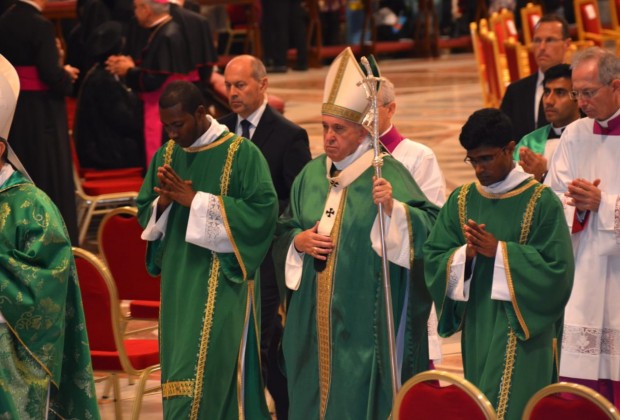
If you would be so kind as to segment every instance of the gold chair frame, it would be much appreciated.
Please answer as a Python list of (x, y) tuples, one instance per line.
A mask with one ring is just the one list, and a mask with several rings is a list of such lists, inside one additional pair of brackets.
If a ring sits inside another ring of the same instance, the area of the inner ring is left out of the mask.
[[(115, 344), (119, 354), (120, 363), (123, 369), (121, 373), (125, 373), (129, 376), (134, 376), (139, 377), (138, 385), (135, 391), (131, 420), (138, 420), (144, 395), (161, 390), (161, 385), (146, 389), (146, 383), (150, 375), (160, 369), (160, 364), (153, 365), (141, 370), (135, 369), (128, 358), (124, 345), (124, 340), (121, 328), (121, 323), (120, 306), (114, 282), (108, 269), (99, 258), (92, 253), (83, 249), (76, 247), (72, 248), (74, 256), (84, 259), (90, 263), (99, 271), (107, 286), (110, 295), (111, 307), (111, 320), (113, 329)], [(96, 383), (109, 379), (112, 381), (115, 408), (115, 419), (122, 420), (122, 416), (119, 379), (116, 371), (106, 371), (107, 375), (95, 379)]]
[(94, 195), (89, 195), (84, 192), (81, 179), (74, 164), (73, 169), (74, 182), (76, 190), (78, 222), (79, 231), (78, 242), (81, 247), (84, 243), (92, 218), (97, 215), (102, 215), (117, 207), (129, 205), (134, 206), (139, 192), (132, 191)]
[[(104, 250), (102, 246), (102, 228), (108, 219), (120, 214), (133, 217), (137, 217), (138, 211), (137, 207), (123, 206), (108, 211), (104, 216), (100, 223), (97, 235), (97, 239), (98, 249), (101, 256), (101, 259), (110, 273), (111, 278), (114, 282), (114, 277), (109, 268), (109, 264), (106, 258)], [(126, 330), (128, 323), (133, 320), (142, 321), (153, 321), (153, 319), (133, 317), (129, 312), (124, 313), (120, 313), (121, 326), (123, 333), (126, 336), (154, 330), (158, 328), (157, 322), (155, 321), (155, 325), (147, 327), (135, 329), (130, 331)], [(119, 309), (120, 307), (120, 301), (119, 303)]]
[(402, 387), (397, 394), (392, 412), (392, 420), (400, 420), (399, 412), (404, 397), (411, 388), (419, 383), (431, 381), (437, 381), (446, 382), (457, 387), (468, 395), (477, 405), (487, 420), (496, 420), (497, 416), (493, 407), (487, 398), (475, 385), (458, 375), (446, 371), (436, 370), (430, 370), (418, 374), (409, 379)]
[[(593, 42), (601, 45), (606, 41), (614, 41), (616, 48), (616, 54), (620, 56), (620, 31), (606, 29), (602, 28), (600, 21), (600, 13), (598, 1), (594, 0), (574, 0), (574, 9), (579, 41), (593, 41)], [(594, 9), (601, 28), (601, 34), (586, 31), (581, 13), (581, 6), (584, 4), (590, 4)]]
[(530, 28), (529, 21), (529, 17), (532, 15), (537, 15), (542, 18), (543, 14), (543, 10), (541, 5), (529, 2), (520, 10), (521, 20), (523, 39), (523, 44), (527, 47), (531, 46), (533, 35), (533, 28)]
[(620, 420), (620, 415), (616, 407), (604, 397), (595, 391), (585, 386), (579, 384), (563, 382), (553, 384), (549, 385), (536, 392), (529, 400), (525, 407), (522, 419), (529, 420), (534, 409), (538, 402), (547, 396), (559, 393), (569, 393), (583, 398), (593, 403), (612, 420)]

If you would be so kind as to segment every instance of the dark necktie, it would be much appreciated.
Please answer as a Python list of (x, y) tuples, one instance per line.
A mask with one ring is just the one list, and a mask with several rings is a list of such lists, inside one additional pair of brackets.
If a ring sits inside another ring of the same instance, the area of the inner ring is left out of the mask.
[(240, 124), (242, 128), (242, 137), (249, 139), (250, 139), (250, 130), (251, 123), (247, 120), (245, 119), (241, 121)]

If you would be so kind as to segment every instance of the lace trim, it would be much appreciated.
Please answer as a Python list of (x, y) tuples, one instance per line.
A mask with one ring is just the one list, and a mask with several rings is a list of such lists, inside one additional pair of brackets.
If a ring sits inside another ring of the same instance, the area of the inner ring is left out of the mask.
[(207, 213), (205, 231), (206, 238), (210, 241), (214, 241), (218, 238), (226, 235), (225, 229), (222, 227), (224, 226), (223, 221), (221, 214), (221, 208), (218, 200), (212, 196), (210, 196), (208, 201), (207, 208)]
[(615, 330), (608, 328), (594, 328), (565, 325), (564, 328), (562, 343), (562, 351), (579, 354), (590, 355), (598, 355), (602, 354), (616, 356), (620, 356), (620, 330)]

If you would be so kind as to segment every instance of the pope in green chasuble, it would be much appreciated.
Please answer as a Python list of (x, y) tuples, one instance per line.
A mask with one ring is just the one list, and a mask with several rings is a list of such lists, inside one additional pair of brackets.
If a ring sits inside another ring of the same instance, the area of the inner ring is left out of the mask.
[[(290, 290), (283, 342), (284, 360), (290, 399), (290, 419), (386, 419), (390, 415), (392, 400), (391, 381), (385, 315), (381, 257), (373, 246), (378, 244), (377, 211), (372, 194), (374, 170), (371, 164), (373, 152), (369, 150), (334, 177), (330, 175), (331, 159), (323, 155), (308, 163), (293, 183), (289, 210), (279, 220), (275, 255), (277, 267), (283, 268), (288, 254), (296, 253), (292, 244), (296, 236), (326, 218), (335, 219), (328, 234), (334, 246), (322, 271), (318, 271), (312, 254), (301, 254), (299, 282), (292, 286), (287, 267), (286, 282)], [(428, 339), (427, 322), (432, 302), (424, 284), (422, 247), (435, 219), (438, 208), (428, 201), (406, 169), (390, 156), (385, 156), (382, 176), (391, 183), (395, 202), (391, 222), (386, 225), (386, 229), (394, 320), (397, 333), (399, 373), (403, 382), (415, 373), (428, 369)], [(397, 226), (396, 213), (400, 213), (402, 224)]]

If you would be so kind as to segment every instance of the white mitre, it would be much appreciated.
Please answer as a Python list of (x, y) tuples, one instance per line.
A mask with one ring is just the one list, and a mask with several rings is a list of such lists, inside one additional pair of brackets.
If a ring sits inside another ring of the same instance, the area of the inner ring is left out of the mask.
[[(13, 66), (5, 57), (0, 54), (0, 137), (8, 141), (8, 137), (14, 114), (19, 93), (20, 85), (18, 74)], [(29, 176), (9, 145), (8, 150), (8, 161), (18, 170), (26, 176)]]
[(363, 84), (366, 77), (349, 46), (334, 59), (327, 73), (324, 90), (322, 110), (322, 114), (344, 119), (368, 127), (371, 123), (367, 120), (370, 109), (370, 102)]

